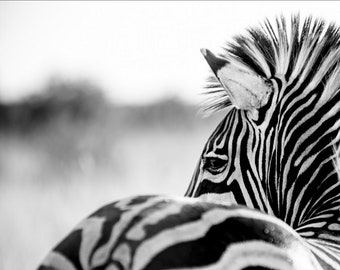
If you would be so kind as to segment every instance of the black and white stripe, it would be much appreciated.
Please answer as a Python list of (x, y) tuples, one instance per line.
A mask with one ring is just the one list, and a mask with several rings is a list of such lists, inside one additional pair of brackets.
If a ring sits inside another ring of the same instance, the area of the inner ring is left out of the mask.
[[(287, 223), (310, 242), (317, 257), (326, 264), (340, 268), (340, 181), (337, 162), (339, 145), (340, 109), (340, 29), (333, 25), (326, 25), (323, 21), (309, 18), (300, 25), (299, 17), (293, 17), (289, 28), (285, 19), (278, 19), (276, 29), (267, 21), (262, 27), (249, 30), (247, 36), (237, 37), (236, 42), (225, 48), (225, 54), (218, 57), (209, 52), (204, 54), (218, 79), (210, 88), (213, 94), (218, 93), (217, 101), (209, 108), (216, 109), (226, 109), (226, 116), (209, 139), (203, 151), (200, 161), (186, 195), (226, 204), (242, 204), (276, 216)], [(243, 102), (242, 88), (259, 98), (259, 92), (248, 87), (248, 79), (254, 86), (255, 76), (259, 76), (272, 87), (270, 96), (262, 101), (260, 107)], [(237, 66), (241, 66), (250, 76), (242, 76), (237, 83), (242, 86), (237, 89), (235, 81), (238, 77), (228, 73)], [(225, 59), (222, 66), (211, 65), (209, 61), (223, 63), (215, 58)], [(234, 96), (229, 105), (225, 107), (227, 96)], [(287, 36), (288, 28), (291, 34)]]
[(47, 256), (39, 270), (55, 269), (72, 270), (82, 269), (133, 270), (187, 269), (196, 270), (203, 269), (207, 270), (240, 269), (251, 267), (258, 269), (320, 269), (317, 261), (307, 247), (300, 236), (286, 224), (272, 216), (242, 207), (231, 206), (202, 202), (196, 199), (182, 198), (173, 198), (157, 196), (140, 196), (122, 200), (103, 207), (82, 222)]
[(206, 270), (255, 269), (340, 269), (340, 178), (339, 174), (340, 106), (340, 29), (331, 24), (327, 25), (321, 20), (309, 18), (301, 22), (299, 16), (294, 16), (289, 24), (284, 18), (277, 19), (275, 24), (266, 21), (262, 27), (250, 29), (245, 36), (236, 37), (233, 43), (228, 44), (223, 55), (216, 56), (206, 49), (201, 50), (215, 74), (208, 91), (213, 94), (212, 103), (208, 104), (208, 109), (212, 111), (223, 109), (226, 115), (207, 142), (185, 196), (197, 198), (174, 198), (158, 196), (139, 196), (118, 201), (103, 207), (80, 223), (72, 232), (49, 253), (38, 270), (68, 270), (93, 269), (119, 270), (202, 269)]

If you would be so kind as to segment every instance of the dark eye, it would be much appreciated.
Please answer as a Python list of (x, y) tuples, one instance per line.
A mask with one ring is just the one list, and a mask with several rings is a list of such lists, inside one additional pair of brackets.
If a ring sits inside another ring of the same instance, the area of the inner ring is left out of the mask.
[(208, 157), (204, 158), (204, 169), (208, 170), (210, 173), (215, 174), (221, 173), (226, 167), (227, 165), (227, 159), (223, 159), (215, 157)]

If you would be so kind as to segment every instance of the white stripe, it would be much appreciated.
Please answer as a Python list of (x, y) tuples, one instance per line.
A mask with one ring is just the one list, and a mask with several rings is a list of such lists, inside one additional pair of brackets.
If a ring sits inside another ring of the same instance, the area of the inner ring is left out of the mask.
[(321, 250), (325, 248), (318, 243), (312, 240), (307, 240), (309, 244), (309, 249), (326, 263), (334, 269), (335, 269), (339, 270), (340, 268), (339, 262), (336, 262), (329, 257), (325, 252)]
[(146, 236), (146, 232), (144, 229), (145, 226), (155, 224), (159, 222), (161, 220), (169, 216), (170, 215), (180, 213), (183, 207), (183, 204), (177, 203), (173, 203), (167, 205), (161, 209), (152, 213), (151, 214), (144, 217), (140, 222), (136, 224), (127, 232), (126, 237), (130, 240), (141, 240)]
[(270, 269), (285, 270), (292, 270), (296, 269), (313, 270), (320, 269), (320, 267), (313, 256), (306, 249), (299, 247), (292, 248), (292, 251), (288, 251), (284, 248), (281, 248), (263, 241), (254, 240), (242, 243), (236, 243), (229, 246), (221, 257), (219, 261), (207, 266), (176, 269), (177, 270), (226, 270), (224, 269), (233, 270), (240, 270), (249, 267), (263, 266)]
[(101, 232), (102, 225), (103, 225), (105, 221), (105, 217), (92, 217), (87, 219), (86, 219), (77, 226), (77, 229), (82, 229), (82, 239), (79, 252), (79, 259), (83, 269), (86, 270), (90, 269), (90, 261), (89, 263), (90, 254), (92, 253), (93, 249), (100, 238), (102, 233)]
[[(126, 209), (130, 208), (132, 209), (122, 214), (118, 222), (114, 226), (111, 233), (110, 238), (106, 244), (97, 249), (93, 256), (91, 266), (94, 267), (104, 264), (107, 259), (109, 258), (112, 247), (114, 246), (119, 238), (122, 234), (122, 233), (133, 219), (135, 217), (140, 214), (141, 211), (147, 208), (151, 207), (158, 202), (159, 202), (165, 199), (162, 197), (151, 197), (150, 199), (143, 203), (136, 205), (129, 206), (123, 202), (126, 200), (120, 202), (123, 208)], [(132, 200), (130, 198), (129, 202)]]
[(110, 264), (104, 268), (106, 269), (104, 270), (120, 270), (116, 265)]
[(220, 208), (216, 208), (206, 212), (202, 215), (201, 219), (162, 231), (153, 237), (145, 241), (140, 245), (136, 251), (132, 268), (132, 270), (139, 270), (144, 268), (152, 259), (155, 256), (160, 252), (168, 247), (179, 243), (197, 239), (204, 236), (211, 226), (222, 222), (228, 218), (234, 216), (239, 216), (241, 211), (239, 210), (229, 210)]
[(131, 262), (131, 254), (132, 252), (130, 246), (126, 243), (122, 243), (116, 248), (112, 256), (112, 259), (118, 261), (123, 265), (124, 269), (128, 269)]
[(132, 270), (138, 270), (142, 269), (160, 252), (165, 249), (178, 243), (194, 240), (204, 236), (206, 233), (212, 226), (220, 223), (231, 217), (244, 217), (252, 219), (256, 219), (265, 221), (269, 221), (282, 227), (282, 229), (287, 231), (292, 234), (301, 245), (305, 245), (301, 237), (290, 227), (279, 219), (267, 215), (260, 212), (254, 211), (247, 209), (231, 209), (215, 208), (203, 214), (200, 220), (188, 223), (172, 228), (163, 231), (151, 238), (146, 240), (140, 245), (136, 251), (132, 268)]
[(69, 260), (66, 257), (59, 253), (54, 251), (51, 251), (44, 260), (42, 264), (42, 266), (51, 267), (56, 269), (69, 270), (77, 270), (70, 260), (69, 262)]
[(206, 202), (216, 203), (229, 206), (232, 205), (237, 205), (237, 202), (232, 192), (225, 192), (220, 194), (216, 193), (204, 193), (197, 198), (203, 201)]

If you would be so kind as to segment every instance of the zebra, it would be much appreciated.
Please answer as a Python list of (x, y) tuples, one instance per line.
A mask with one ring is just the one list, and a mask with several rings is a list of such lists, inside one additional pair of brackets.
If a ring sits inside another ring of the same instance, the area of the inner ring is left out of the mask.
[(77, 269), (136, 270), (144, 269), (149, 270), (171, 269), (184, 270), (203, 270), (242, 269), (248, 267), (259, 267), (255, 269), (320, 269), (317, 261), (302, 238), (290, 227), (282, 221), (259, 211), (240, 206), (231, 206), (201, 201), (193, 198), (146, 195), (123, 199), (103, 207), (83, 221), (62, 241), (48, 254), (39, 270), (73, 270)]
[(40, 266), (39, 270), (105, 269), (109, 270), (168, 269), (340, 269), (340, 174), (339, 170), (340, 144), (340, 29), (334, 24), (326, 24), (323, 20), (310, 17), (303, 20), (297, 15), (291, 17), (290, 25), (284, 17), (277, 18), (273, 25), (268, 19), (259, 27), (249, 29), (246, 35), (239, 35), (223, 49), (223, 53), (216, 55), (206, 49), (200, 50), (214, 73), (207, 88), (211, 98), (206, 108), (210, 112), (224, 110), (226, 115), (207, 141), (184, 197), (176, 197), (155, 195), (129, 197), (104, 206), (84, 220), (50, 252)]
[(340, 183), (338, 162), (340, 131), (340, 29), (333, 24), (326, 26), (325, 21), (308, 18), (300, 25), (300, 18), (296, 16), (291, 19), (289, 37), (286, 19), (276, 19), (276, 30), (267, 20), (261, 28), (250, 29), (247, 37), (236, 37), (236, 43), (231, 43), (221, 56), (216, 56), (208, 50), (201, 50), (214, 74), (209, 86), (215, 102), (207, 109), (217, 110), (226, 109), (226, 116), (213, 133), (206, 144), (186, 195), (204, 200), (227, 204), (242, 204), (281, 219), (290, 226), (312, 246), (315, 256), (323, 263), (340, 264)]

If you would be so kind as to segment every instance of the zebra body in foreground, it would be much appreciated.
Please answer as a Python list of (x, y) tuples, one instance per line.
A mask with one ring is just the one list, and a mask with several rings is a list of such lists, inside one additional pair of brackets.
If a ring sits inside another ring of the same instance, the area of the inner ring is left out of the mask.
[(53, 252), (48, 255), (41, 270), (52, 269), (74, 270), (79, 269), (105, 269), (109, 270), (128, 269), (135, 270), (150, 269), (190, 269), (194, 270), (203, 269), (243, 269), (249, 266), (267, 269), (318, 269), (318, 263), (301, 237), (285, 223), (272, 216), (240, 206), (228, 206), (200, 201), (195, 199), (158, 196), (139, 196), (125, 199), (105, 206), (94, 213), (77, 226), (72, 233), (55, 248)]
[(247, 36), (236, 37), (234, 43), (229, 44), (222, 55), (216, 56), (207, 50), (201, 50), (214, 73), (210, 87), (213, 98), (208, 110), (226, 110), (226, 115), (209, 139), (204, 149), (186, 195), (197, 199), (166, 198), (158, 196), (129, 198), (104, 207), (84, 221), (48, 255), (41, 269), (244, 269), (340, 269), (340, 187), (338, 163), (339, 158), (340, 94), (340, 30), (334, 25), (326, 26), (323, 21), (308, 18), (300, 26), (300, 18), (292, 17), (289, 37), (285, 19), (277, 19), (275, 29), (267, 20), (261, 28), (250, 29)]

